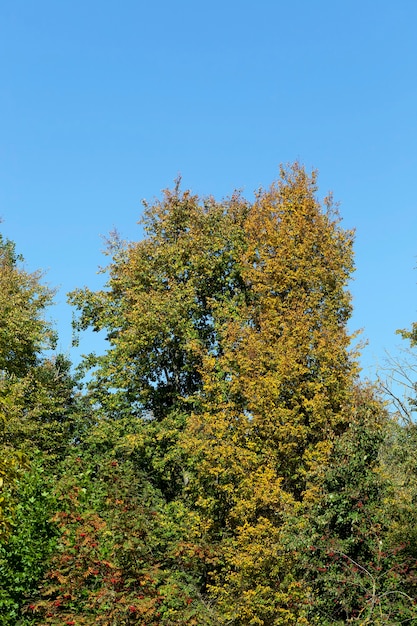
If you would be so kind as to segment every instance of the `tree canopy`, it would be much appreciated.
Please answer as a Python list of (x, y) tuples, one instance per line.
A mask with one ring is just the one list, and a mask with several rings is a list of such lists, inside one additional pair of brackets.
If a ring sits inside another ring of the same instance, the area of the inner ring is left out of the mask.
[[(1, 240), (0, 404), (2, 423), (2, 535), (0, 545), (0, 606), (4, 624), (99, 624), (272, 626), (412, 623), (417, 617), (415, 605), (417, 575), (415, 425), (399, 423), (386, 407), (374, 385), (359, 379), (358, 355), (348, 323), (353, 308), (348, 286), (354, 271), (354, 233), (344, 228), (331, 196), (320, 200), (316, 178), (297, 163), (281, 168), (278, 180), (250, 201), (237, 192), (227, 199), (201, 198), (181, 189), (180, 181), (159, 200), (144, 206), (142, 241), (126, 243), (112, 233), (108, 246), (107, 284), (102, 290), (77, 289), (68, 298), (77, 311), (75, 329), (103, 332), (109, 344), (104, 353), (85, 355), (80, 371), (88, 373), (82, 391), (66, 357), (52, 353), (54, 332), (44, 313), (53, 296), (38, 274), (27, 274), (11, 242)], [(407, 336), (414, 342), (414, 328)]]

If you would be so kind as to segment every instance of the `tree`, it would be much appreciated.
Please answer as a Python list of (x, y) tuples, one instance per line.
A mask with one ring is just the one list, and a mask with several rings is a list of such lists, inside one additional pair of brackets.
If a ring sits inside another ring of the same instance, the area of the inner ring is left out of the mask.
[(146, 237), (142, 242), (126, 244), (113, 237), (108, 252), (112, 256), (107, 287), (101, 291), (79, 290), (70, 295), (70, 300), (80, 311), (77, 329), (105, 330), (110, 348), (103, 356), (89, 355), (84, 366), (92, 368), (92, 380), (89, 385), (90, 397), (102, 416), (111, 419), (119, 419), (123, 416), (142, 419), (145, 438), (154, 440), (151, 458), (138, 437), (136, 442), (142, 447), (144, 468), (169, 498), (182, 489), (186, 465), (176, 441), (202, 385), (201, 366), (204, 355), (221, 353), (221, 347), (215, 321), (215, 310), (219, 301), (237, 298), (246, 288), (239, 274), (238, 261), (239, 250), (244, 246), (243, 222), (247, 211), (247, 204), (237, 194), (223, 204), (211, 198), (202, 201), (188, 192), (181, 192), (178, 185), (173, 192), (166, 191), (162, 201), (146, 207), (143, 221)]
[(44, 317), (46, 307), (51, 303), (53, 292), (40, 282), (40, 272), (28, 273), (22, 266), (22, 257), (16, 254), (14, 243), (0, 236), (0, 446), (1, 452), (0, 473), (0, 537), (7, 529), (7, 494), (11, 494), (10, 487), (25, 465), (25, 458), (20, 446), (15, 444), (14, 438), (11, 433), (18, 423), (25, 418), (25, 408), (28, 404), (28, 389), (35, 372), (40, 366), (42, 351), (55, 346), (55, 334), (50, 324)]
[(306, 583), (310, 588), (309, 615), (323, 626), (349, 623), (370, 624), (407, 623), (416, 617), (412, 587), (416, 572), (415, 559), (409, 549), (409, 542), (395, 532), (397, 517), (404, 519), (404, 507), (396, 490), (391, 476), (386, 471), (382, 462), (382, 453), (390, 427), (391, 419), (380, 398), (369, 385), (358, 385), (354, 393), (354, 403), (349, 427), (336, 441), (324, 473), (320, 496), (311, 508), (303, 511), (301, 519), (308, 517), (310, 523), (306, 525), (295, 519), (294, 523), (298, 536), (299, 566)]
[(55, 508), (54, 483), (59, 464), (89, 424), (87, 409), (78, 392), (76, 382), (70, 370), (70, 362), (62, 355), (52, 353), (57, 338), (51, 323), (46, 317), (47, 307), (52, 303), (53, 291), (41, 283), (41, 272), (30, 273), (25, 270), (22, 257), (16, 254), (14, 244), (0, 237), (0, 588), (1, 624), (33, 623), (21, 613), (29, 594), (36, 589), (55, 546), (57, 529), (50, 521)]
[(236, 624), (277, 624), (304, 623), (304, 598), (293, 575), (294, 553), (285, 543), (286, 521), (292, 519), (302, 501), (314, 501), (335, 439), (346, 430), (350, 417), (351, 391), (358, 367), (349, 352), (350, 337), (346, 325), (352, 307), (346, 287), (352, 271), (352, 233), (340, 228), (338, 214), (327, 199), (323, 210), (316, 197), (315, 176), (309, 177), (298, 164), (282, 172), (280, 181), (269, 190), (260, 192), (245, 221), (246, 248), (240, 258), (242, 279), (250, 294), (243, 306), (238, 300), (231, 315), (229, 302), (217, 318), (222, 339), (222, 353), (213, 358), (209, 353), (203, 362), (200, 410), (190, 417), (183, 444), (195, 460), (196, 477), (189, 487), (215, 538), (223, 544), (223, 559), (213, 577), (210, 588), (217, 599), (224, 621)]
[[(281, 170), (280, 180), (250, 203), (237, 194), (224, 201), (202, 200), (178, 188), (165, 193), (163, 200), (145, 208), (145, 240), (129, 244), (114, 240), (110, 246), (109, 280), (105, 289), (95, 293), (85, 289), (74, 292), (70, 298), (79, 311), (78, 329), (105, 330), (110, 347), (104, 356), (89, 355), (84, 365), (93, 369), (88, 391), (103, 420), (129, 419), (138, 422), (137, 432), (125, 438), (141, 470), (169, 503), (183, 502), (195, 520), (199, 538), (193, 550), (200, 555), (200, 591), (215, 602), (217, 622), (239, 625), (306, 624), (308, 594), (294, 574), (297, 555), (287, 539), (289, 523), (306, 502), (313, 504), (318, 497), (335, 440), (347, 430), (352, 409), (352, 392), (357, 371), (355, 356), (348, 351), (351, 339), (346, 325), (352, 310), (347, 285), (353, 270), (353, 232), (343, 230), (330, 197), (321, 204), (317, 198), (316, 178), (297, 164)], [(202, 547), (212, 545), (210, 555)]]

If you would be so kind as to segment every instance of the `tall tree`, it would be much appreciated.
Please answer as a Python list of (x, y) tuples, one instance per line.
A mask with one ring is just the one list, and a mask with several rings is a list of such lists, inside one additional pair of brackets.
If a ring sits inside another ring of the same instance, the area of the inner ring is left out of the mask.
[(315, 176), (310, 177), (298, 164), (281, 172), (281, 179), (267, 191), (261, 191), (249, 212), (244, 225), (247, 245), (240, 259), (242, 280), (250, 294), (245, 303), (237, 301), (232, 314), (229, 303), (217, 318), (222, 338), (222, 354), (205, 356), (202, 372), (201, 410), (192, 414), (184, 440), (184, 446), (195, 459), (196, 477), (189, 487), (214, 534), (223, 546), (223, 559), (211, 584), (225, 622), (236, 624), (277, 624), (304, 623), (303, 595), (293, 575), (294, 552), (285, 544), (285, 525), (305, 499), (314, 501), (335, 438), (347, 428), (350, 417), (351, 392), (357, 369), (355, 360), (349, 352), (350, 336), (346, 325), (351, 311), (350, 296), (346, 286), (353, 270), (352, 250), (353, 234), (340, 228), (338, 215), (328, 198), (321, 207), (316, 196)]
[[(318, 202), (315, 173), (310, 177), (299, 164), (281, 170), (280, 180), (249, 203), (238, 194), (225, 201), (202, 200), (177, 188), (165, 194), (163, 200), (145, 208), (145, 239), (138, 243), (111, 242), (109, 253), (112, 257), (106, 289), (95, 293), (84, 288), (70, 295), (80, 314), (77, 327), (106, 331), (109, 349), (104, 356), (88, 356), (85, 366), (93, 368), (89, 392), (103, 419), (135, 419), (138, 432), (127, 436), (125, 442), (136, 456), (137, 466), (170, 502), (182, 500), (196, 519), (193, 554), (200, 554), (199, 577), (202, 595), (208, 594), (217, 607), (216, 623), (273, 625), (307, 623), (307, 594), (293, 573), (296, 556), (287, 539), (289, 522), (305, 502), (316, 502), (333, 443), (348, 427), (351, 411), (351, 395), (357, 370), (355, 356), (349, 353), (350, 336), (347, 330), (351, 307), (347, 284), (353, 270), (353, 233), (343, 229), (330, 199)], [(212, 545), (210, 555), (203, 547)]]

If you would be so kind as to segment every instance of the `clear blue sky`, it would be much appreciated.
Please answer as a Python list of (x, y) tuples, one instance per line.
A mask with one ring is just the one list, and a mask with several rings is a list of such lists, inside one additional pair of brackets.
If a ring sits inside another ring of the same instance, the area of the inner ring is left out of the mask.
[[(67, 291), (85, 285), (95, 288), (101, 283), (95, 272), (103, 262), (101, 237), (115, 226), (126, 239), (140, 239), (141, 199), (157, 197), (181, 172), (185, 188), (220, 198), (240, 187), (249, 198), (258, 186), (268, 186), (277, 176), (279, 163), (298, 160), (319, 170), (320, 191), (334, 190), (346, 227), (355, 227), (357, 272), (352, 287), (355, 311), (351, 328), (362, 327), (369, 344), (361, 358), (366, 375), (373, 376), (374, 366), (401, 343), (394, 330), (417, 321), (417, 193), (417, 2), (413, 0), (256, 0), (213, 0), (204, 3), (193, 0), (119, 0), (2, 0), (0, 7), (0, 207), (3, 234), (14, 240), (29, 269), (44, 268), (48, 283), (59, 288), (54, 311), (62, 349), (69, 352), (71, 311), (65, 303)], [(80, 346), (88, 352), (90, 339)]]

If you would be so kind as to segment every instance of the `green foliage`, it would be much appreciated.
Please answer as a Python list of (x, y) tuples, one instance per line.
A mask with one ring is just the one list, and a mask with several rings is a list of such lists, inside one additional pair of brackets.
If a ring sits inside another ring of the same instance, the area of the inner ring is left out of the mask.
[(65, 456), (68, 448), (89, 424), (89, 409), (76, 387), (77, 383), (70, 371), (71, 364), (63, 355), (41, 358), (38, 364), (32, 367), (24, 377), (3, 381), (3, 393), (13, 404), (8, 413), (8, 418), (3, 425), (2, 440), (10, 449), (21, 450), (29, 459), (37, 451), (42, 451), (49, 463), (55, 463)]
[(44, 318), (45, 309), (51, 302), (53, 292), (40, 283), (40, 273), (27, 273), (21, 265), (22, 258), (16, 254), (14, 244), (0, 236), (0, 459), (0, 538), (8, 532), (13, 506), (12, 492), (14, 483), (26, 466), (26, 458), (20, 444), (16, 444), (11, 433), (26, 415), (27, 408), (32, 404), (31, 392), (34, 386), (32, 382), (36, 376), (36, 372), (41, 365), (41, 355), (43, 350), (54, 346), (55, 336), (50, 324)]
[(393, 489), (392, 482), (381, 464), (381, 448), (390, 424), (388, 416), (381, 402), (374, 395), (372, 389), (356, 389), (355, 409), (352, 413), (350, 427), (336, 442), (324, 478), (321, 497), (308, 513), (312, 525), (299, 534), (302, 571), (311, 588), (310, 602), (312, 615), (324, 625), (352, 623), (375, 624), (407, 623), (417, 618), (417, 611), (414, 600), (417, 569), (414, 549), (406, 539), (393, 532), (395, 525), (395, 517), (402, 516), (400, 501)]
[(96, 367), (90, 389), (108, 416), (119, 418), (122, 414), (142, 416), (145, 410), (155, 419), (163, 419), (172, 408), (179, 409), (201, 388), (200, 370), (202, 358), (207, 352), (215, 354), (220, 350), (218, 334), (214, 322), (214, 310), (219, 300), (234, 297), (235, 292), (245, 289), (239, 274), (236, 256), (243, 243), (242, 223), (247, 210), (246, 204), (238, 195), (222, 205), (209, 198), (202, 203), (188, 192), (181, 193), (177, 187), (174, 192), (166, 192), (163, 201), (147, 207), (143, 223), (147, 237), (143, 241), (127, 245), (113, 239), (107, 252), (114, 258), (108, 270), (110, 276), (106, 290), (94, 293), (86, 289), (71, 294), (70, 301), (81, 311), (77, 327), (106, 331), (110, 347), (105, 355), (88, 359), (85, 365)]
[(56, 502), (53, 493), (53, 481), (45, 472), (42, 462), (38, 459), (32, 462), (30, 469), (23, 473), (16, 486), (16, 503), (10, 531), (7, 538), (0, 545), (0, 625), (9, 626), (32, 624), (32, 620), (27, 617), (22, 610), (28, 600), (28, 596), (36, 590), (46, 568), (48, 560), (56, 546), (56, 529), (50, 520), (55, 510)]
[(27, 613), (43, 624), (138, 624), (161, 625), (188, 624), (201, 625), (210, 623), (210, 610), (201, 600), (196, 583), (197, 572), (194, 567), (194, 518), (181, 503), (167, 503), (141, 472), (136, 469), (125, 448), (125, 438), (131, 435), (128, 424), (101, 422), (74, 454), (65, 461), (64, 473), (59, 485), (59, 509), (54, 518), (60, 532), (59, 544), (38, 596), (34, 595), (27, 607)]
[(22, 612), (28, 595), (36, 589), (55, 545), (56, 528), (50, 521), (56, 505), (53, 493), (57, 465), (77, 438), (77, 433), (87, 426), (86, 412), (82, 407), (83, 401), (76, 395), (74, 378), (70, 373), (70, 363), (62, 356), (50, 356), (56, 338), (50, 322), (45, 319), (46, 307), (51, 304), (53, 292), (40, 283), (41, 274), (26, 272), (12, 242), (0, 238), (0, 485), (0, 624), (30, 624), (34, 621)]
[(48, 322), (44, 318), (44, 310), (50, 305), (53, 292), (40, 283), (41, 274), (39, 272), (31, 273), (26, 272), (20, 264), (24, 259), (16, 254), (14, 244), (0, 236), (0, 371), (3, 377), (17, 376), (22, 378), (38, 361), (39, 355), (43, 350), (54, 346), (56, 337)]

